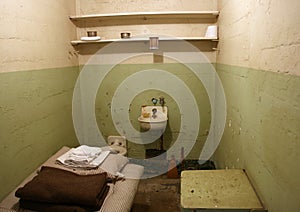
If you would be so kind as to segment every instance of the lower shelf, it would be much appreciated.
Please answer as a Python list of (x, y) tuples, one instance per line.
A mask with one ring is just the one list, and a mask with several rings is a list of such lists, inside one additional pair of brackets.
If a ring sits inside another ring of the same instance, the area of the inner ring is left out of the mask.
[[(73, 46), (81, 44), (93, 44), (102, 43), (121, 42), (142, 42), (149, 41), (149, 38), (125, 38), (123, 39), (103, 39), (92, 41), (87, 41), (77, 40), (71, 41), (71, 43)], [(205, 41), (214, 42), (218, 42), (218, 38), (197, 37), (181, 37), (173, 38), (167, 37), (166, 37), (159, 38), (159, 41), (174, 41), (178, 40), (193, 41)]]

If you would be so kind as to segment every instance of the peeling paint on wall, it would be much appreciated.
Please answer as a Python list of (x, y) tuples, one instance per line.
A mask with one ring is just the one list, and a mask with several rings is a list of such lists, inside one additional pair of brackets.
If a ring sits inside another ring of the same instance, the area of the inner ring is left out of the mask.
[(272, 0), (265, 1), (261, 0), (250, 1), (238, 0), (220, 0), (217, 5), (220, 11), (219, 22), (220, 41), (218, 46), (220, 50), (217, 57), (217, 69), (224, 86), (228, 105), (228, 123), (220, 146), (215, 156), (219, 168), (245, 168), (258, 193), (269, 211), (276, 212), (286, 211), (297, 212), (300, 207), (297, 197), (300, 196), (299, 179), (300, 175), (297, 162), (300, 160), (299, 156), (300, 126), (299, 108), (300, 96), (299, 80), (300, 70), (300, 32), (299, 27), (300, 23), (299, 14), (300, 0), (291, 0), (287, 2)]
[(54, 0), (50, 1), (37, 2), (34, 0), (19, 1), (1, 0), (0, 7), (0, 21), (1, 25), (0, 40), (1, 51), (0, 52), (0, 73), (4, 72), (34, 70), (38, 70), (47, 68), (66, 67), (74, 66), (78, 65), (78, 58), (76, 52), (69, 41), (76, 37), (76, 28), (68, 18), (70, 14), (75, 12), (75, 0), (61, 1)]
[[(300, 194), (298, 181), (300, 174), (298, 167), (298, 163), (300, 160), (300, 95), (300, 77), (233, 66), (217, 64), (217, 71), (222, 81), (227, 99), (228, 112), (227, 113), (227, 125), (221, 143), (214, 157), (218, 168), (241, 168), (246, 170), (260, 196), (270, 211), (297, 211), (300, 206), (297, 198)], [(281, 203), (287, 203), (284, 207)]]
[(78, 142), (73, 128), (72, 117), (72, 98), (75, 82), (78, 76), (78, 67), (70, 67), (68, 68), (16, 72), (2, 73), (0, 75), (0, 165), (2, 169), (0, 177), (1, 190), (0, 195), (0, 200), (19, 184), (24, 178), (61, 147), (65, 145), (70, 146), (77, 146)]

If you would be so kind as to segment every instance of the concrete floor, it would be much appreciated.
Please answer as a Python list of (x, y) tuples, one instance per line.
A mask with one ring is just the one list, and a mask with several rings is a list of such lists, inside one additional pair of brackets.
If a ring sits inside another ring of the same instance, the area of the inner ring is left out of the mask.
[(162, 175), (155, 178), (148, 179), (144, 179), (140, 181), (139, 188), (135, 198), (134, 203), (132, 208), (132, 212), (180, 212), (180, 179), (167, 179), (166, 175)]

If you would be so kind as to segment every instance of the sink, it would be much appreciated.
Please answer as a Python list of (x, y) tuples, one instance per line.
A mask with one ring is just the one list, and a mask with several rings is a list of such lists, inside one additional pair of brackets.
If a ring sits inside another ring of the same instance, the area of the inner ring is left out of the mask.
[(147, 130), (164, 130), (167, 124), (168, 117), (167, 116), (168, 111), (166, 106), (142, 106), (141, 112), (141, 116), (137, 118), (139, 119), (138, 120), (142, 129)]

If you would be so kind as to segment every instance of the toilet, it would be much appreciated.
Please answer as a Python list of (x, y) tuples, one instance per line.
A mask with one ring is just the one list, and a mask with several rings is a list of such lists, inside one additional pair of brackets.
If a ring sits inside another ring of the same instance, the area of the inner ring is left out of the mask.
[(127, 156), (127, 152), (126, 137), (124, 136), (108, 136), (108, 143), (109, 147), (116, 151), (118, 155), (119, 154), (125, 156)]

